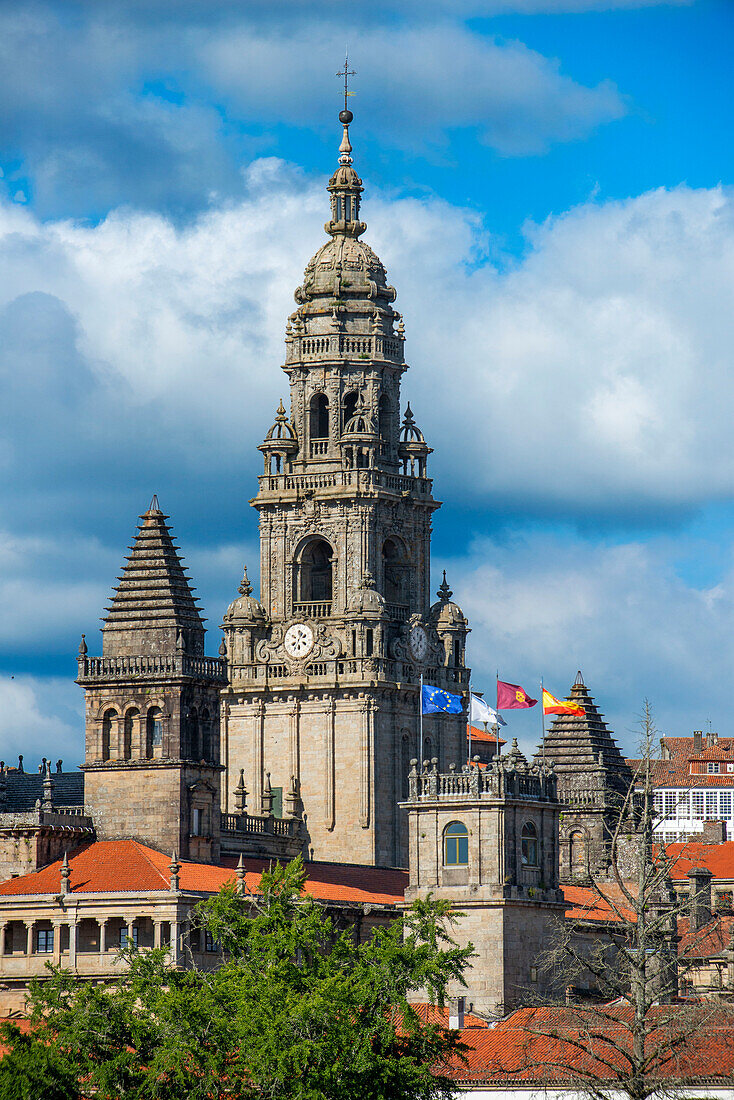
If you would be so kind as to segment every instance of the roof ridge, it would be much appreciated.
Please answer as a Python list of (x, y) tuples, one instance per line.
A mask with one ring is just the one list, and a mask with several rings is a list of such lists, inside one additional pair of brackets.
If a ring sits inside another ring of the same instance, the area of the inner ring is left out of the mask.
[[(170, 887), (170, 879), (167, 880), (163, 874), (150, 857), (148, 853), (155, 852), (156, 849), (151, 849), (144, 845), (140, 842), (135, 840), (130, 840), (128, 843), (134, 844), (153, 869), (161, 878), (166, 885)], [(163, 853), (155, 853), (164, 859), (166, 858)]]

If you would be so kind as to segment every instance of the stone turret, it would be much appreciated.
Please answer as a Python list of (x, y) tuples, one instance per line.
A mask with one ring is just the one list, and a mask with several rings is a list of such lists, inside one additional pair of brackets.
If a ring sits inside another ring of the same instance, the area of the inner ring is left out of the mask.
[[(563, 824), (561, 832), (561, 875), (564, 880), (581, 880), (590, 876), (603, 877), (609, 872), (612, 838), (633, 780), (632, 773), (585, 684), (580, 670), (569, 694), (569, 699), (583, 708), (584, 716), (561, 715), (554, 720), (535, 759), (553, 763), (557, 776), (559, 800), (563, 805)], [(624, 845), (620, 843), (620, 857)]]
[(86, 691), (85, 806), (94, 819), (98, 839), (130, 838), (180, 851), (186, 859), (218, 859), (220, 823), (219, 693), (226, 680), (226, 661), (204, 655), (205, 626), (163, 512), (155, 495), (141, 522), (104, 620), (102, 657), (90, 656), (85, 641), (78, 652), (78, 681)]
[(556, 777), (552, 766), (529, 764), (513, 740), (511, 751), (484, 768), (466, 766), (440, 773), (434, 765), (419, 770), (414, 759), (409, 777), (409, 795), (403, 806), (409, 816), (410, 884), (405, 896), (406, 903), (427, 895), (448, 900), (460, 919), (452, 933), (461, 944), (472, 943), (477, 955), (466, 975), (467, 988), (451, 988), (450, 995), (465, 995), (480, 1015), (500, 1016), (523, 1002), (529, 994), (556, 993), (553, 977), (541, 970), (538, 957), (550, 948), (557, 920), (566, 908), (558, 883), (558, 840), (559, 808)]

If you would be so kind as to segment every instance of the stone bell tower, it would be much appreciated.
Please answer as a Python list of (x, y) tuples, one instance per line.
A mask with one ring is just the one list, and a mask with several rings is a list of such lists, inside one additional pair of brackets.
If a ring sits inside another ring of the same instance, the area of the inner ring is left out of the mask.
[(204, 625), (164, 515), (155, 496), (141, 523), (104, 619), (102, 656), (89, 656), (84, 637), (79, 650), (77, 683), (84, 687), (86, 704), (85, 809), (93, 817), (97, 839), (135, 838), (168, 852), (177, 851), (183, 858), (217, 862), (220, 852), (219, 693), (227, 678), (224, 659), (204, 656)]
[[(325, 228), (329, 238), (307, 265), (286, 330), (285, 372), (290, 387), (290, 413), (282, 403), (262, 445), (264, 468), (253, 504), (260, 514), (261, 594), (257, 601), (247, 580), (223, 620), (231, 685), (224, 694), (222, 743), (230, 790), (242, 767), (250, 793), (249, 813), (260, 813), (268, 774), (274, 792), (297, 790), (302, 804), (306, 851), (318, 859), (385, 865), (407, 863), (407, 830), (398, 803), (407, 793), (408, 761), (417, 754), (419, 677), (457, 694), (469, 683), (465, 660), (466, 620), (444, 584), (437, 603), (430, 607), (430, 517), (438, 507), (427, 472), (429, 448), (408, 405), (401, 426), (399, 385), (405, 369), (403, 319), (393, 307), (396, 295), (376, 254), (360, 239), (367, 226), (359, 220), (362, 183), (352, 164), (349, 128), (353, 115), (345, 109), (338, 168), (328, 183), (332, 215)], [(465, 717), (443, 715), (426, 718), (424, 729), (442, 766), (463, 756)]]

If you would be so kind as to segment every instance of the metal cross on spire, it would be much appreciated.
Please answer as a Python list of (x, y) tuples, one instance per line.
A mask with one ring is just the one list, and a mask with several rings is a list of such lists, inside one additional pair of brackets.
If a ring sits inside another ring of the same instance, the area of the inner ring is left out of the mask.
[(356, 70), (348, 70), (348, 52), (345, 50), (345, 56), (344, 69), (337, 72), (336, 76), (344, 79), (344, 110), (348, 110), (348, 98), (355, 93), (348, 92), (348, 78), (352, 75), (356, 75)]

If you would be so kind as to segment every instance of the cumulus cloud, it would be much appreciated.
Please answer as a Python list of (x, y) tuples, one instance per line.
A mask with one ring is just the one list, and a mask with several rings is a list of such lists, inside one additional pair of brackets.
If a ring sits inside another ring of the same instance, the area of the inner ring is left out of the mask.
[[(554, 694), (568, 693), (578, 668), (623, 746), (633, 754), (640, 737), (636, 720), (645, 698), (650, 700), (661, 734), (686, 735), (712, 721), (714, 729), (726, 730), (730, 711), (730, 670), (734, 661), (734, 555), (727, 545), (727, 565), (716, 585), (697, 587), (683, 580), (673, 565), (681, 545), (663, 537), (644, 543), (634, 541), (602, 545), (537, 532), (505, 540), (477, 539), (466, 556), (444, 560), (452, 586), (471, 622), (470, 653), (474, 685), (492, 695), (496, 670), (538, 696), (540, 677)], [(540, 739), (540, 715), (538, 709), (509, 716), (508, 732), (519, 736), (526, 751), (533, 751)]]
[[(260, 6), (213, 5), (142, 10), (135, 4), (81, 6), (72, 20), (63, 4), (40, 4), (0, 9), (0, 59), (5, 77), (0, 94), (0, 139), (5, 150), (9, 195), (29, 187), (35, 208), (46, 214), (72, 213), (96, 216), (123, 202), (180, 213), (206, 206), (213, 196), (240, 194), (238, 166), (242, 158), (273, 147), (268, 126), (326, 129), (335, 114), (335, 60), (343, 55), (343, 32), (323, 9), (302, 8), (287, 19)], [(556, 142), (571, 141), (624, 114), (627, 106), (611, 81), (588, 87), (562, 72), (558, 63), (516, 41), (500, 41), (462, 25), (460, 12), (417, 13), (404, 21), (357, 20), (354, 33), (361, 79), (360, 127), (412, 158), (444, 146), (454, 130), (470, 141), (474, 135), (506, 155), (540, 153)]]
[(83, 697), (81, 690), (68, 679), (39, 679), (29, 676), (0, 676), (0, 744), (6, 763), (16, 767), (18, 754), (24, 755), (24, 767), (26, 771), (35, 771), (44, 756), (55, 761), (60, 757), (64, 762), (64, 770), (70, 770), (82, 761), (84, 740)]

